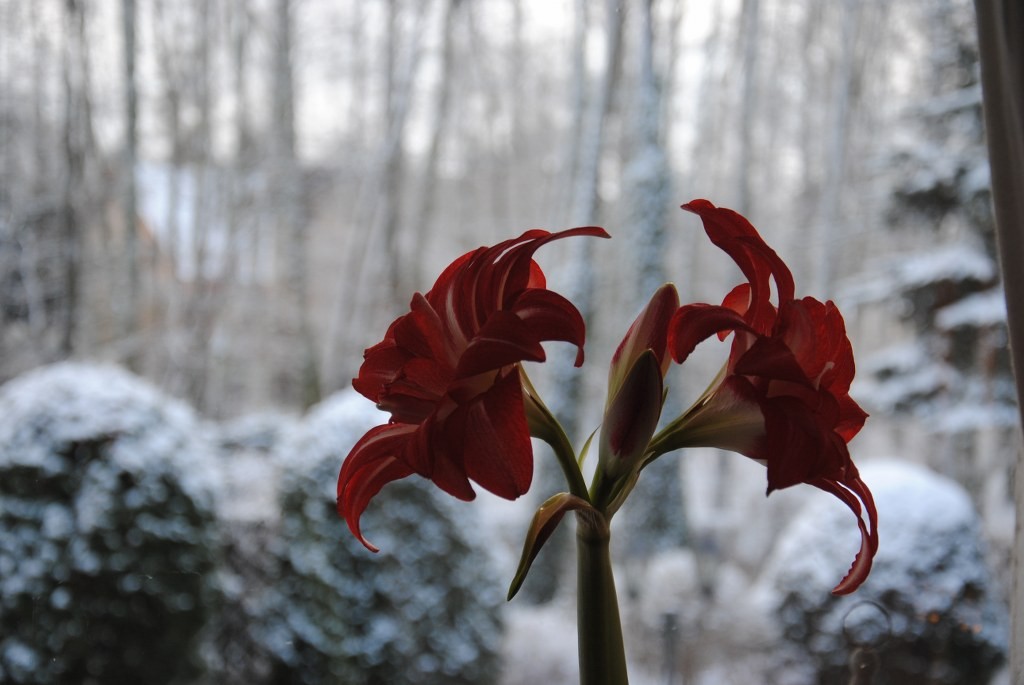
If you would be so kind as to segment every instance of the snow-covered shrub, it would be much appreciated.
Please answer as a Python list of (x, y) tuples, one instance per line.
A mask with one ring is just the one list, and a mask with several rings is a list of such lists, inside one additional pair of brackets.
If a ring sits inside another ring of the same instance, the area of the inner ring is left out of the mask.
[(277, 586), (282, 598), (280, 622), (270, 640), (282, 663), (276, 683), (345, 683), (351, 685), (422, 683), (468, 684), (497, 682), (500, 668), (502, 589), (478, 540), (469, 506), (457, 512), (455, 504), (433, 486), (414, 477), (386, 486), (363, 516), (363, 530), (383, 551), (373, 555), (354, 539), (336, 513), (336, 482), (342, 459), (365, 430), (385, 417), (353, 392), (333, 396), (314, 409), (290, 441), (282, 447), (282, 532), (279, 540), (282, 568)]
[(760, 588), (774, 612), (785, 647), (774, 652), (778, 672), (807, 669), (806, 679), (787, 681), (818, 685), (848, 681), (847, 664), (852, 650), (859, 645), (876, 650), (880, 666), (874, 685), (982, 685), (988, 682), (1004, 658), (1008, 634), (1008, 613), (985, 562), (978, 517), (966, 491), (953, 481), (911, 463), (882, 461), (867, 463), (860, 471), (874, 494), (879, 514), (880, 547), (870, 577), (855, 594), (841, 598), (830, 597), (829, 589), (842, 574), (859, 537), (847, 511), (824, 496), (811, 502), (784, 532), (762, 576)]
[(186, 406), (167, 398), (123, 370), (67, 363), (39, 369), (0, 387), (0, 683), (190, 683), (201, 669), (198, 653), (199, 635), (218, 598), (214, 577), (216, 551), (211, 500), (206, 485), (213, 462), (196, 419)]
[(280, 572), (279, 559), (270, 551), (278, 534), (280, 522), (277, 493), (279, 466), (273, 458), (281, 438), (294, 428), (297, 419), (285, 414), (261, 413), (215, 425), (215, 441), (219, 451), (222, 476), (217, 497), (222, 542), (220, 576), (224, 596), (222, 608), (211, 628), (208, 652), (214, 680), (218, 685), (257, 685), (270, 682), (276, 659), (267, 645), (267, 638), (276, 608), (274, 588)]

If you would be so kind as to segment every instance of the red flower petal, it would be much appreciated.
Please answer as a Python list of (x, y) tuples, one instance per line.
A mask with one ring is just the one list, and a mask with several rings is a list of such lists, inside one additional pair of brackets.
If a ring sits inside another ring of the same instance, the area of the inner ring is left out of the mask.
[(557, 293), (548, 290), (530, 289), (523, 292), (510, 307), (539, 340), (567, 342), (577, 347), (575, 366), (582, 366), (584, 359), (585, 324), (580, 313), (570, 301)]
[(378, 551), (361, 533), (359, 521), (369, 502), (386, 484), (410, 476), (413, 470), (396, 458), (414, 427), (393, 424), (374, 427), (358, 441), (343, 464), (338, 483), (337, 494), (338, 513), (346, 520), (353, 535), (372, 551)]
[(372, 497), (389, 481), (417, 473), (458, 499), (472, 499), (475, 495), (470, 479), (502, 497), (514, 498), (526, 492), (532, 478), (533, 460), (518, 363), (544, 360), (543, 341), (566, 341), (578, 347), (577, 362), (581, 363), (586, 328), (577, 309), (564, 298), (545, 289), (544, 275), (533, 259), (535, 251), (548, 242), (570, 236), (608, 237), (602, 228), (584, 227), (555, 233), (535, 229), (491, 247), (483, 247), (458, 257), (443, 271), (427, 294), (413, 296), (409, 312), (392, 323), (381, 342), (369, 348), (353, 386), (391, 414), (391, 424), (372, 429), (352, 450), (339, 475), (339, 510), (359, 539), (358, 518)]
[(700, 216), (707, 234), (713, 243), (731, 256), (743, 273), (751, 287), (750, 322), (758, 330), (764, 332), (771, 320), (770, 305), (769, 277), (774, 278), (778, 291), (779, 302), (784, 302), (793, 298), (794, 286), (791, 272), (775, 251), (768, 246), (747, 219), (733, 210), (716, 207), (707, 200), (695, 200), (683, 205), (684, 209)]
[(415, 439), (407, 443), (403, 458), (417, 473), (430, 480), (438, 487), (454, 497), (464, 501), (469, 501), (475, 498), (476, 494), (470, 483), (466, 468), (463, 444), (465, 429), (465, 412), (456, 408), (452, 413), (442, 419), (432, 416), (420, 426), (415, 435)]
[(527, 491), (532, 480), (533, 468), (532, 445), (523, 406), (522, 389), (518, 369), (514, 369), (467, 407), (464, 453), (473, 457), (465, 459), (466, 473), (471, 479), (490, 492), (507, 499), (515, 499)]
[(520, 318), (510, 311), (499, 311), (492, 314), (474, 336), (460, 358), (456, 373), (457, 377), (467, 377), (494, 370), (522, 361), (544, 361), (545, 354), (536, 331), (525, 326)]
[[(877, 510), (870, 491), (860, 478), (851, 463), (851, 473), (846, 476), (842, 482), (825, 479), (816, 480), (810, 484), (834, 495), (846, 504), (856, 516), (861, 536), (861, 546), (849, 571), (831, 592), (836, 595), (844, 595), (854, 592), (868, 577), (879, 542), (877, 527)], [(867, 520), (863, 517), (866, 512)]]
[(678, 363), (683, 363), (699, 343), (715, 334), (740, 330), (754, 332), (744, 317), (731, 308), (701, 303), (696, 303), (681, 307), (675, 314), (670, 324), (668, 343), (673, 359)]
[[(656, 438), (659, 450), (691, 445), (715, 446), (738, 451), (767, 465), (768, 492), (807, 482), (836, 495), (855, 512), (862, 535), (862, 548), (851, 570), (834, 591), (839, 594), (853, 591), (865, 578), (877, 547), (876, 514), (869, 489), (860, 481), (846, 445), (863, 425), (867, 415), (848, 394), (855, 372), (853, 353), (842, 316), (832, 302), (823, 303), (813, 298), (794, 299), (793, 277), (784, 263), (742, 216), (699, 199), (683, 207), (700, 215), (709, 238), (735, 261), (748, 280), (728, 293), (722, 305), (698, 304), (681, 307), (672, 320), (669, 340), (674, 359), (683, 362), (698, 343), (711, 336), (737, 332), (722, 380), (689, 412), (672, 424), (666, 435)], [(775, 280), (779, 305), (770, 302), (770, 280)], [(751, 404), (763, 416), (763, 425), (750, 420)], [(744, 426), (744, 438), (737, 441), (735, 426)], [(867, 522), (862, 515), (861, 502), (867, 511)]]
[[(823, 420), (821, 414), (812, 410), (800, 399), (785, 396), (760, 401), (765, 418), (766, 439), (765, 456), (768, 472), (768, 493), (824, 477), (834, 478), (842, 473), (850, 458), (845, 442), (831, 430), (828, 419)], [(824, 402), (835, 401), (826, 396), (822, 398)]]

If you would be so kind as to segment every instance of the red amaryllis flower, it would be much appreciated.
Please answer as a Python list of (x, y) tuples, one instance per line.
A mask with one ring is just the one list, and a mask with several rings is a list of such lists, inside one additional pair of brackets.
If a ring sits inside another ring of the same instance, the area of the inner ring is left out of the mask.
[(359, 518), (371, 499), (388, 483), (418, 473), (457, 498), (468, 500), (476, 496), (469, 480), (502, 497), (513, 499), (527, 491), (532, 479), (533, 460), (519, 362), (545, 360), (542, 341), (565, 341), (578, 346), (576, 365), (582, 364), (585, 327), (581, 315), (567, 299), (547, 289), (543, 273), (532, 257), (537, 249), (552, 240), (579, 235), (609, 237), (601, 227), (583, 227), (555, 233), (533, 229), (514, 239), (467, 253), (448, 266), (428, 293), (414, 295), (410, 312), (393, 321), (382, 342), (366, 350), (362, 367), (353, 383), (355, 389), (392, 415), (389, 423), (371, 429), (355, 445), (342, 466), (338, 484), (338, 509), (355, 536), (372, 549), (359, 530)]
[[(679, 308), (670, 324), (669, 347), (674, 359), (682, 364), (698, 343), (714, 334), (735, 334), (729, 358), (720, 378), (691, 409), (655, 438), (658, 453), (685, 446), (714, 446), (737, 451), (768, 466), (768, 492), (805, 482), (837, 496), (855, 513), (862, 536), (861, 548), (847, 576), (832, 590), (836, 595), (852, 592), (867, 578), (877, 546), (877, 514), (871, 494), (850, 458), (847, 444), (864, 425), (867, 415), (848, 394), (855, 368), (852, 350), (841, 313), (831, 301), (823, 303), (810, 297), (795, 300), (792, 273), (743, 216), (699, 199), (682, 207), (699, 215), (712, 242), (731, 256), (748, 280), (728, 293), (722, 305), (692, 304)], [(770, 301), (772, 280), (777, 291), (778, 307)]]

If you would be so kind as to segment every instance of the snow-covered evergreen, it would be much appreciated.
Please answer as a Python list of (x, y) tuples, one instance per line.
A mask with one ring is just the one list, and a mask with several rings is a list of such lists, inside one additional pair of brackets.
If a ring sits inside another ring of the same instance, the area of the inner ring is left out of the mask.
[(875, 650), (884, 666), (872, 682), (878, 685), (974, 685), (988, 682), (1004, 659), (1009, 629), (1002, 593), (987, 566), (979, 518), (968, 494), (960, 485), (923, 467), (903, 461), (875, 461), (861, 469), (865, 480), (871, 484), (879, 514), (879, 530), (886, 543), (880, 546), (870, 577), (856, 594), (841, 598), (831, 597), (829, 589), (843, 573), (851, 551), (858, 547), (857, 531), (849, 524), (849, 512), (825, 496), (814, 499), (784, 531), (760, 578), (758, 589), (781, 635), (781, 649), (773, 650), (770, 670), (804, 673), (803, 683), (819, 685), (845, 681), (850, 653), (858, 646)]
[(366, 429), (385, 418), (367, 400), (350, 391), (334, 396), (315, 408), (290, 438), (284, 441), (280, 449), (282, 528), (275, 550), (283, 562), (276, 587), (280, 595), (278, 615), (267, 638), (281, 664), (278, 682), (363, 684), (436, 682), (469, 684), (495, 681), (500, 670), (502, 583), (494, 572), (471, 513), (420, 479), (412, 478), (389, 485), (375, 498), (363, 518), (363, 531), (383, 551), (373, 555), (351, 536), (335, 511), (337, 474), (344, 456)]
[(65, 363), (32, 371), (0, 388), (0, 683), (189, 683), (203, 670), (199, 650), (201, 632), (218, 603), (212, 485), (215, 481), (214, 460), (200, 423), (188, 408), (118, 368)]

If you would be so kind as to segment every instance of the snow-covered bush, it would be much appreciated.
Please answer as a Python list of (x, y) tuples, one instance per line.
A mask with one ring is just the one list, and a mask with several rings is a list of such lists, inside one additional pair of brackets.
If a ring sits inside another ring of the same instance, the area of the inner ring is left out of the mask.
[(502, 591), (485, 550), (478, 544), (469, 506), (457, 513), (455, 504), (426, 482), (413, 478), (391, 484), (377, 496), (363, 518), (363, 530), (383, 551), (373, 555), (352, 537), (335, 511), (336, 485), (341, 460), (366, 429), (383, 418), (364, 398), (345, 392), (321, 403), (282, 448), (282, 531), (279, 539), (282, 568), (277, 586), (281, 596), (280, 621), (269, 638), (282, 664), (276, 683), (345, 683), (351, 685), (422, 683), (468, 684), (497, 682), (500, 668)]
[(267, 646), (267, 636), (276, 609), (274, 587), (280, 572), (279, 559), (270, 551), (279, 533), (280, 520), (277, 492), (279, 466), (273, 458), (281, 438), (294, 428), (298, 419), (286, 414), (268, 412), (242, 417), (214, 426), (222, 474), (217, 498), (221, 538), (220, 578), (224, 596), (222, 608), (210, 630), (208, 653), (214, 680), (219, 685), (256, 685), (269, 683), (276, 661), (272, 652)]
[(836, 599), (828, 593), (858, 543), (856, 531), (849, 525), (849, 511), (825, 497), (810, 502), (784, 533), (759, 582), (781, 631), (784, 648), (773, 653), (777, 673), (805, 669), (804, 679), (784, 681), (812, 685), (848, 682), (847, 662), (855, 646), (869, 647), (877, 653), (880, 669), (872, 682), (876, 685), (984, 685), (1003, 661), (1008, 635), (1008, 613), (985, 562), (978, 518), (967, 492), (955, 482), (908, 462), (868, 462), (860, 471), (870, 485), (877, 504), (881, 542), (870, 577), (854, 595)]
[(190, 683), (201, 669), (198, 648), (200, 633), (218, 598), (215, 581), (216, 545), (208, 483), (212, 461), (198, 422), (188, 408), (164, 396), (126, 372), (116, 368), (65, 363), (37, 370), (0, 387), (0, 683)]

